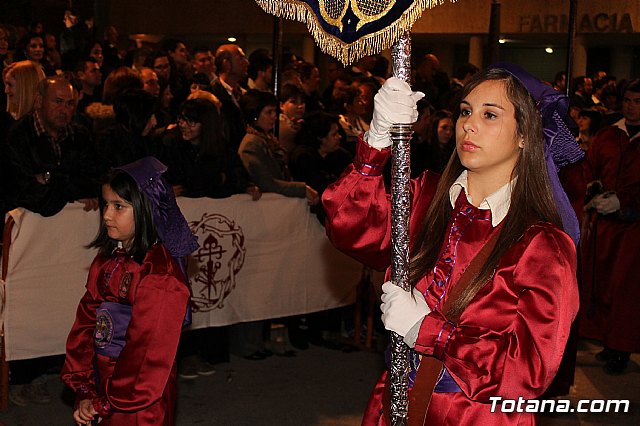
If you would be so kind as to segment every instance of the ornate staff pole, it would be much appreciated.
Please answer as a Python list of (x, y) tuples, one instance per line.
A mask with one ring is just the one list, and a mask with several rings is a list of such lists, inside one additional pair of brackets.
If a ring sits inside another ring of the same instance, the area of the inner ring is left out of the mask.
[[(411, 50), (409, 30), (425, 10), (441, 4), (446, 0), (389, 0), (372, 2), (368, 0), (255, 0), (266, 12), (305, 23), (316, 42), (324, 52), (333, 56), (347, 66), (364, 56), (378, 53), (392, 43), (393, 75), (409, 83)], [(412, 130), (410, 123), (391, 126), (390, 133), (392, 144), (392, 245), (391, 274), (393, 282), (405, 290), (409, 290), (409, 235), (410, 183), (409, 146)], [(406, 425), (408, 420), (408, 392), (409, 350), (399, 335), (391, 334), (391, 398), (390, 417), (393, 425)]]
[[(391, 276), (394, 283), (405, 290), (410, 290), (408, 275), (409, 269), (409, 226), (410, 204), (410, 167), (409, 152), (410, 140), (413, 132), (411, 124), (395, 124), (390, 131), (392, 142), (392, 244)], [(408, 389), (409, 349), (399, 334), (391, 333), (391, 365), (390, 369), (391, 413), (391, 424), (395, 426), (407, 425), (408, 416)], [(409, 83), (411, 70), (410, 64), (411, 54), (411, 45), (410, 34), (407, 30), (402, 37), (392, 45), (392, 63), (394, 76)]]

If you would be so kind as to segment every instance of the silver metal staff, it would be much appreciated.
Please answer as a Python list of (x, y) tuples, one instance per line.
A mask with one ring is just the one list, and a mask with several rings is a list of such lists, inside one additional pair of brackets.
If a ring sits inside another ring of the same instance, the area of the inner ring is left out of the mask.
[[(410, 142), (413, 131), (411, 124), (394, 124), (390, 130), (392, 145), (392, 204), (391, 208), (392, 218), (392, 243), (391, 276), (394, 283), (405, 290), (410, 291), (408, 274), (409, 270), (409, 226), (410, 204)], [(390, 405), (391, 424), (395, 426), (407, 425), (408, 416), (408, 392), (409, 348), (404, 342), (402, 337), (392, 331), (391, 336), (391, 356), (390, 379), (391, 407)], [(411, 63), (411, 47), (410, 32), (407, 31), (392, 47), (393, 76), (410, 83)]]

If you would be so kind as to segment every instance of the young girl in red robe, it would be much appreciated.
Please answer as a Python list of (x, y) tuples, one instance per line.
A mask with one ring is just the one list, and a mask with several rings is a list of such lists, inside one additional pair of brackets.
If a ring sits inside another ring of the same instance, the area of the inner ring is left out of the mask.
[[(456, 148), (441, 177), (428, 171), (411, 181), (410, 254), (409, 280), (413, 291), (408, 292), (389, 282), (383, 284), (382, 317), (385, 328), (402, 336), (410, 350), (408, 425), (522, 425), (535, 423), (534, 413), (501, 410), (501, 400), (533, 399), (542, 395), (557, 373), (572, 322), (578, 310), (576, 263), (577, 221), (567, 198), (559, 184), (556, 166), (580, 159), (581, 152), (561, 118), (566, 114), (566, 98), (513, 64), (501, 64), (477, 74), (464, 88), (456, 125)], [(327, 233), (337, 247), (369, 265), (380, 269), (390, 266), (390, 208), (381, 173), (390, 154), (388, 129), (392, 123), (411, 123), (416, 117), (415, 101), (421, 97), (400, 80), (391, 77), (376, 96), (374, 117), (369, 131), (359, 142), (357, 159), (339, 181), (325, 191), (322, 202), (327, 213)], [(386, 371), (373, 391), (362, 425), (382, 425), (390, 421)]]
[(176, 353), (183, 321), (190, 319), (188, 306), (190, 294), (187, 282), (184, 257), (197, 248), (197, 243), (178, 207), (170, 187), (166, 185), (161, 176), (167, 168), (152, 156), (112, 171), (102, 189), (102, 222), (97, 236), (90, 246), (98, 249), (98, 253), (90, 268), (85, 294), (79, 304), (75, 322), (68, 337), (65, 363), (61, 374), (62, 380), (76, 392), (76, 404), (73, 416), (77, 424), (126, 425), (174, 425), (176, 391)]

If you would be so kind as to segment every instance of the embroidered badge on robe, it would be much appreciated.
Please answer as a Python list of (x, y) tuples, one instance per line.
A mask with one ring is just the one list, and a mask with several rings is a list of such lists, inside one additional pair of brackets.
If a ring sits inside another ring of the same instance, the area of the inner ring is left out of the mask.
[(132, 274), (129, 272), (124, 272), (119, 286), (119, 295), (122, 299), (123, 298), (127, 297), (129, 289), (131, 284), (132, 278)]
[(96, 326), (94, 332), (94, 343), (97, 348), (103, 348), (107, 346), (112, 341), (114, 327), (113, 323), (113, 319), (111, 315), (107, 310), (103, 309), (98, 309), (96, 313)]

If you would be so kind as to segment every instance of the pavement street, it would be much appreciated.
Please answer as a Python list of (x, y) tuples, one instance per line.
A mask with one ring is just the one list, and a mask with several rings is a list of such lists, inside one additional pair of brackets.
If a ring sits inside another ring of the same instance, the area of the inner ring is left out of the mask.
[[(216, 374), (191, 381), (180, 380), (179, 387), (177, 426), (205, 425), (238, 426), (248, 425), (309, 426), (358, 426), (369, 394), (383, 366), (381, 353), (364, 351), (347, 352), (312, 346), (308, 350), (298, 351), (295, 357), (273, 356), (261, 361), (251, 361), (236, 357), (231, 357), (231, 362), (217, 365)], [(580, 341), (575, 384), (569, 396), (559, 398), (570, 399), (573, 408), (579, 399), (630, 399), (630, 413), (575, 413), (543, 415), (539, 424), (545, 426), (602, 425), (640, 425), (640, 355), (635, 354), (625, 374), (614, 377), (605, 375), (593, 356), (601, 349), (592, 342)], [(49, 389), (55, 397), (51, 404), (20, 407), (11, 405), (8, 411), (0, 413), (0, 421), (6, 426), (74, 426), (71, 407), (65, 405), (60, 397), (63, 387), (56, 375), (49, 375)]]

